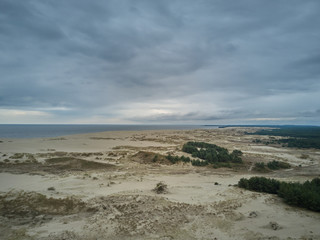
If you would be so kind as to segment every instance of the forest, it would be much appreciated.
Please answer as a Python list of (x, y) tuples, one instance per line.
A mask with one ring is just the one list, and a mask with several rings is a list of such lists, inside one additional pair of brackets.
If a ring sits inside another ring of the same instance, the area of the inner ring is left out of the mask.
[(242, 178), (238, 183), (238, 187), (253, 191), (259, 192), (263, 192), (272, 194), (276, 194), (280, 197), (284, 199), (284, 201), (290, 205), (306, 208), (313, 211), (320, 211), (320, 178), (314, 178), (313, 180), (302, 183), (294, 182), (285, 182), (267, 178), (263, 177), (252, 177), (249, 179)]
[[(270, 143), (282, 144), (284, 146), (298, 148), (313, 148), (320, 149), (320, 127), (314, 126), (277, 126), (277, 129), (265, 129), (259, 130), (253, 133), (246, 132), (246, 134), (251, 135), (259, 135), (278, 136), (285, 137), (287, 138), (274, 140), (270, 142)], [(262, 140), (256, 139), (255, 142), (259, 143)], [(268, 142), (264, 142), (266, 144), (270, 144)]]

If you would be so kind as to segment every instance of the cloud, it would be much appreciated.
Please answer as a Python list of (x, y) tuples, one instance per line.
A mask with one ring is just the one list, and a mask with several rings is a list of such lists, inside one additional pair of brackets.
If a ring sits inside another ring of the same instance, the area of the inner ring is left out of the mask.
[(44, 121), (46, 121), (52, 117), (49, 113), (40, 111), (27, 111), (15, 109), (0, 109), (0, 122), (8, 123), (12, 124), (24, 122), (22, 123), (38, 123)]
[(201, 121), (205, 121), (220, 120), (225, 119), (225, 117), (212, 115), (204, 115), (200, 113), (195, 112), (191, 112), (184, 114), (164, 113), (160, 113), (151, 115), (147, 115), (143, 117), (135, 117), (130, 120), (137, 121), (154, 122), (159, 123), (163, 122), (167, 123), (167, 122), (171, 123), (178, 122), (188, 122)]
[(287, 120), (291, 121), (297, 119), (295, 118), (252, 118), (254, 119), (249, 119), (247, 120), (256, 121), (289, 121)]
[[(129, 122), (194, 122), (240, 121), (238, 119), (277, 119), (296, 118), (295, 122), (306, 121), (303, 112), (316, 112), (320, 93), (319, 74), (319, 59), (318, 28), (320, 4), (317, 0), (303, 1), (260, 1), (246, 0), (241, 2), (172, 0), (158, 1), (101, 1), (89, 2), (84, 0), (54, 1), (27, 0), (22, 2), (3, 0), (0, 4), (0, 68), (1, 75), (0, 107), (25, 111), (42, 111), (51, 115), (45, 120), (53, 123), (57, 121), (103, 123), (110, 121)], [(305, 115), (314, 123), (319, 118)], [(153, 108), (163, 112), (152, 112)]]
[(308, 111), (300, 112), (299, 115), (300, 116), (308, 118), (316, 118), (314, 117), (320, 118), (320, 109), (319, 109), (312, 111)]

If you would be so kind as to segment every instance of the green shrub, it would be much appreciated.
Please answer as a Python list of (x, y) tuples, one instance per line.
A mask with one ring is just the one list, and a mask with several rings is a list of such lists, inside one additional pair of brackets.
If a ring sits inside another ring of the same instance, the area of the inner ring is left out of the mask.
[(276, 160), (269, 162), (268, 161), (267, 166), (268, 168), (274, 170), (283, 169), (287, 169), (291, 167), (290, 164), (286, 163), (287, 162), (275, 161)]
[(267, 170), (266, 166), (264, 162), (257, 162), (256, 164), (255, 162), (254, 169), (255, 171), (262, 172), (268, 172), (268, 168)]
[(153, 190), (154, 191), (158, 194), (167, 193), (167, 184), (163, 183), (164, 182), (159, 182)]
[(186, 163), (191, 161), (192, 160), (188, 157), (182, 156), (181, 157), (177, 156), (173, 156), (169, 154), (169, 155), (166, 156), (166, 160), (167, 159), (172, 163), (174, 164), (180, 161), (184, 162)]
[(208, 164), (208, 162), (207, 161), (193, 160), (192, 159), (191, 164), (194, 166), (207, 166)]
[(214, 144), (211, 144), (203, 142), (187, 142), (187, 143), (183, 145), (182, 151), (183, 151), (190, 154), (195, 158), (199, 158), (205, 161), (207, 163), (203, 163), (195, 162), (191, 164), (196, 165), (204, 165), (222, 163), (220, 162), (228, 163), (232, 162), (233, 163), (243, 163), (242, 159), (241, 158), (242, 152), (239, 150), (234, 150), (230, 155), (227, 149), (218, 146)]
[(268, 172), (270, 170), (276, 170), (283, 169), (287, 169), (291, 167), (291, 165), (287, 163), (279, 161), (274, 161), (276, 160), (269, 162), (266, 164), (263, 162), (259, 162), (255, 163), (254, 170), (261, 172)]
[(152, 160), (152, 162), (156, 162), (158, 158), (158, 154), (157, 156), (156, 154)]

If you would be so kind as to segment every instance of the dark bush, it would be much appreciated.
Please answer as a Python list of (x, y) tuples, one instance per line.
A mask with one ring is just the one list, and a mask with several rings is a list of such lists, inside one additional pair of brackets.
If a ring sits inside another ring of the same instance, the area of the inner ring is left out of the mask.
[(166, 156), (166, 157), (170, 162), (174, 164), (180, 161), (185, 162), (189, 162), (192, 160), (188, 157), (182, 156), (181, 157), (177, 156), (173, 156), (169, 154), (169, 155)]
[(263, 162), (257, 162), (256, 164), (255, 162), (254, 169), (256, 171), (263, 172), (267, 172), (268, 171), (265, 166), (265, 163)]
[(283, 169), (287, 169), (291, 167), (290, 164), (284, 162), (278, 161), (274, 161), (276, 160), (269, 162), (268, 161), (267, 166), (268, 168), (274, 170)]
[(194, 166), (207, 166), (208, 164), (208, 162), (207, 161), (193, 160), (192, 159), (191, 164)]
[(167, 193), (167, 184), (163, 183), (164, 182), (159, 182), (153, 190), (155, 192), (158, 194)]

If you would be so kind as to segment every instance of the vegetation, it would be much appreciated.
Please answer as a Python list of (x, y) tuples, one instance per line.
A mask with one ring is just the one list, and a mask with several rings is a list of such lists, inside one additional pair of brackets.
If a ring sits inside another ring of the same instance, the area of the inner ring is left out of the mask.
[(189, 157), (183, 156), (174, 156), (170, 154), (166, 156), (150, 152), (145, 152), (141, 151), (134, 155), (133, 157), (144, 163), (152, 163), (169, 164), (167, 163), (175, 164), (179, 162), (190, 163), (194, 166), (206, 166), (210, 165), (215, 168), (225, 167), (230, 168), (234, 165), (239, 165), (243, 163), (241, 158), (242, 152), (239, 150), (235, 150), (230, 154), (227, 149), (220, 147), (216, 145), (202, 142), (189, 142), (183, 145), (182, 151), (188, 153), (192, 155), (193, 159)]
[(168, 193), (167, 192), (167, 185), (165, 183), (161, 182), (159, 182), (153, 190), (155, 192), (158, 194)]
[(152, 152), (140, 151), (134, 155), (133, 156), (133, 160), (139, 162), (139, 163), (150, 164), (156, 163), (160, 164), (164, 164), (169, 165), (173, 163), (172, 161), (168, 161), (167, 156), (166, 156), (156, 153)]
[(197, 160), (193, 160), (192, 163), (193, 165), (202, 166), (210, 164), (225, 163), (242, 163), (242, 159), (241, 158), (242, 152), (239, 150), (235, 150), (230, 154), (227, 149), (218, 146), (214, 144), (211, 144), (203, 142), (189, 142), (185, 144), (184, 143), (182, 150), (184, 152), (191, 154), (192, 156), (193, 157), (202, 159), (204, 161)]
[(173, 156), (169, 154), (169, 155), (166, 156), (166, 157), (170, 162), (174, 164), (181, 161), (186, 163), (188, 162), (192, 162), (190, 158), (189, 157), (181, 156), (182, 157), (177, 156)]
[(207, 161), (200, 160), (196, 159), (198, 160), (192, 160), (191, 163), (193, 166), (205, 166), (209, 165), (209, 162)]
[(287, 169), (291, 167), (290, 164), (289, 164), (285, 162), (273, 160), (274, 161), (269, 162), (266, 164), (263, 162), (259, 162), (255, 163), (254, 170), (261, 172), (269, 172), (267, 171), (272, 170)]
[(11, 159), (15, 159), (15, 160), (19, 159), (20, 160), (24, 160), (28, 162), (35, 162), (37, 161), (34, 156), (33, 154), (27, 153), (16, 153), (9, 157)]
[(284, 139), (278, 140), (282, 143), (285, 143), (287, 147), (298, 148), (313, 148), (320, 149), (320, 136), (319, 139), (300, 139), (294, 138)]
[(0, 216), (14, 215), (25, 216), (35, 216), (43, 214), (60, 215), (74, 214), (86, 209), (85, 203), (80, 200), (71, 197), (63, 198), (56, 198), (48, 197), (42, 194), (33, 192), (26, 192), (23, 191), (19, 192), (10, 192), (0, 196)]
[(59, 158), (54, 158), (46, 159), (45, 161), (49, 166), (53, 167), (58, 170), (90, 170), (102, 169), (111, 168), (114, 166), (110, 164), (97, 162), (74, 158), (72, 157), (57, 157)]
[(270, 179), (263, 177), (252, 177), (249, 179), (241, 178), (239, 182), (238, 183), (238, 187), (244, 188), (250, 190), (260, 192), (270, 193), (273, 194), (277, 194), (280, 187), (280, 182), (274, 179)]
[(263, 162), (257, 162), (256, 164), (255, 162), (254, 169), (256, 171), (263, 172), (267, 172), (268, 170), (266, 167), (265, 163)]
[(261, 142), (267, 144), (267, 145), (271, 143), (274, 144), (282, 144), (283, 146), (299, 148), (313, 148), (320, 149), (320, 127), (312, 126), (281, 126), (276, 129), (264, 129), (257, 131), (253, 133), (245, 133), (252, 135), (260, 135), (277, 136), (288, 137), (286, 138), (277, 140), (273, 139), (269, 141), (262, 141), (259, 139), (254, 140), (254, 142)]
[(273, 161), (267, 163), (267, 167), (272, 170), (285, 169), (287, 169), (291, 167), (290, 164), (286, 163), (287, 162), (277, 161), (273, 160)]
[(19, 159), (23, 158), (25, 154), (23, 153), (15, 153), (15, 154), (10, 157), (10, 158), (15, 159)]
[(320, 211), (320, 178), (316, 178), (311, 181), (307, 181), (303, 184), (299, 183), (282, 183), (279, 190), (278, 195), (283, 198), (289, 204), (304, 207), (314, 211)]
[(218, 163), (214, 163), (213, 166), (215, 168), (231, 168), (236, 164), (232, 164), (229, 162), (216, 162)]
[(263, 177), (251, 177), (250, 179), (246, 179), (242, 178), (238, 183), (238, 187), (254, 191), (275, 194), (284, 199), (286, 203), (296, 206), (303, 207), (309, 209), (313, 211), (320, 211), (320, 178), (316, 178), (311, 181), (307, 181), (303, 183), (289, 183)]
[(225, 167), (231, 168), (232, 167), (231, 163), (237, 164), (241, 164), (243, 160), (239, 157), (243, 154), (240, 150), (234, 150), (230, 155), (227, 149), (220, 147), (216, 145), (203, 142), (189, 142), (184, 144), (182, 150), (184, 152), (191, 154), (193, 158), (199, 158), (197, 159), (191, 159), (190, 157), (180, 156), (173, 156), (169, 154), (166, 157), (170, 162), (174, 164), (178, 162), (183, 162), (187, 163), (190, 162), (194, 166), (203, 166), (212, 165), (214, 168)]

